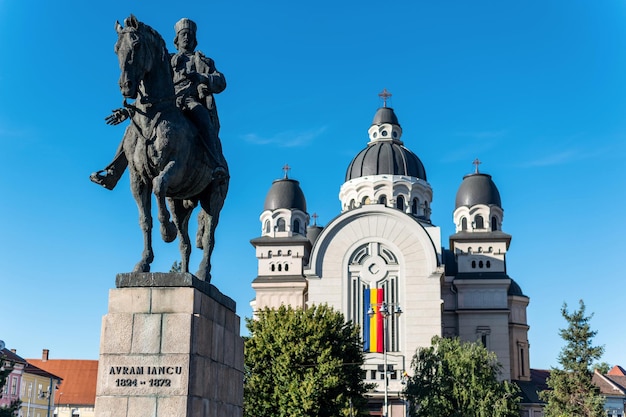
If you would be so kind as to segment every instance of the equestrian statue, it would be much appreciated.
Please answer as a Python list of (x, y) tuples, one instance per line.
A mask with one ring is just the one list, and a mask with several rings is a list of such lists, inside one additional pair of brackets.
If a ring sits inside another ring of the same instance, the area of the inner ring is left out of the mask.
[(200, 204), (196, 245), (204, 251), (196, 277), (210, 282), (211, 256), (214, 245), (214, 234), (228, 189), (229, 173), (219, 137), (220, 126), (213, 95), (222, 92), (226, 86), (225, 78), (215, 67), (214, 61), (195, 49), (197, 26), (193, 21), (183, 18), (175, 24), (175, 43), (178, 53), (169, 54), (161, 35), (132, 15), (123, 21), (125, 26), (116, 23), (118, 38), (115, 48), (121, 71), (119, 86), (124, 99), (122, 108), (115, 110), (105, 120), (107, 124), (114, 125), (130, 119), (114, 159), (105, 169), (91, 174), (90, 180), (112, 190), (128, 166), (131, 189), (139, 210), (139, 221), (144, 239), (144, 249), (140, 260), (134, 268), (134, 272), (149, 272), (153, 260), (151, 203), (153, 193), (156, 199), (161, 236), (165, 242), (173, 242), (178, 236), (181, 255), (181, 272), (189, 272), (189, 260), (191, 249), (188, 226), (193, 209)]

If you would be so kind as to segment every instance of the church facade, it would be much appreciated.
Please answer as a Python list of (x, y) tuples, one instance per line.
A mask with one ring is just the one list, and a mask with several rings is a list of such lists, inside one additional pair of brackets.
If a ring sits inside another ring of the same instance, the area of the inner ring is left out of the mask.
[[(378, 109), (368, 130), (369, 142), (349, 163), (344, 182), (340, 189), (341, 212), (325, 226), (311, 225), (304, 194), (297, 181), (287, 177), (274, 181), (269, 190), (261, 216), (261, 236), (251, 240), (258, 260), (258, 274), (251, 284), (257, 296), (252, 303), (253, 310), (285, 304), (303, 308), (315, 304), (327, 303), (361, 327), (366, 355), (364, 374), (367, 382), (376, 384), (370, 399), (372, 415), (405, 416), (405, 404), (402, 397), (403, 382), (416, 348), (430, 346), (433, 335), (456, 337), (469, 341), (479, 341), (496, 354), (503, 367), (502, 379), (530, 382), (528, 330), (526, 311), (529, 299), (507, 273), (506, 255), (512, 237), (503, 231), (503, 210), (499, 192), (490, 175), (477, 171), (464, 177), (457, 192), (453, 219), (457, 229), (449, 239), (449, 248), (444, 248), (440, 228), (431, 222), (432, 189), (421, 161), (402, 141), (403, 131), (394, 110), (385, 106)], [(523, 415), (538, 415), (528, 408)]]

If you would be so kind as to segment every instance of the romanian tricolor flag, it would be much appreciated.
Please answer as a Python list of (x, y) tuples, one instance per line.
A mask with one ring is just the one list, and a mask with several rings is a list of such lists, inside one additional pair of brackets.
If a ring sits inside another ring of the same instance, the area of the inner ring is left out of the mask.
[[(383, 318), (380, 312), (380, 306), (384, 299), (384, 290), (381, 288), (364, 289), (363, 306), (364, 306), (363, 319), (363, 327), (364, 351), (371, 352), (383, 353), (383, 339), (384, 335), (383, 328)], [(375, 313), (371, 318), (368, 313), (370, 306)]]

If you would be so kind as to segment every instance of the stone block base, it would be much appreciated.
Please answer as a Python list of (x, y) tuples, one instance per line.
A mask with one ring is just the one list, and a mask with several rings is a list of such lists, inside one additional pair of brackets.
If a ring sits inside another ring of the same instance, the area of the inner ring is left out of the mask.
[(117, 275), (117, 288), (110, 291), (108, 313), (103, 317), (95, 410), (95, 417), (243, 417), (243, 340), (239, 334), (240, 320), (235, 311), (235, 303), (211, 285), (185, 273), (132, 273)]

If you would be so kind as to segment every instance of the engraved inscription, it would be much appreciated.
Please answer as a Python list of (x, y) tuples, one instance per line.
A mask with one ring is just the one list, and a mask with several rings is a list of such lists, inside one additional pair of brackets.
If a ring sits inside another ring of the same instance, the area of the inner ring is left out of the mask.
[(107, 377), (108, 381), (107, 385), (112, 388), (131, 389), (151, 389), (175, 388), (179, 388), (184, 370), (183, 366), (126, 366), (112, 365), (108, 367), (108, 373)]

